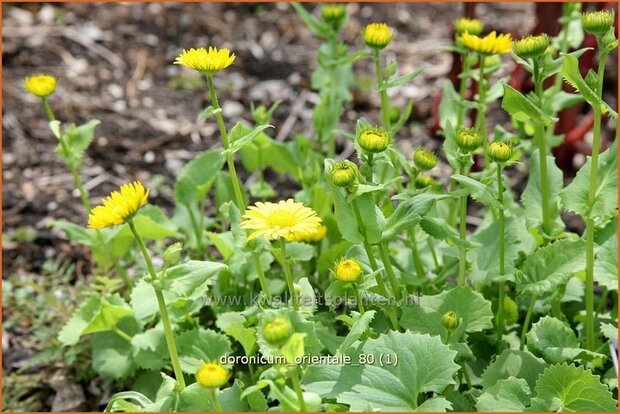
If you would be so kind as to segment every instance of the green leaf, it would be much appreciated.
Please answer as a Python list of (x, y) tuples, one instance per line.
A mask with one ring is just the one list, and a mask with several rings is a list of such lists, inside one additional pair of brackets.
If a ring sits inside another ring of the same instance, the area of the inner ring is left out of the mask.
[(200, 114), (198, 118), (201, 120), (206, 120), (212, 116), (223, 111), (222, 110), (221, 108), (216, 109), (212, 106), (209, 106), (203, 110)]
[(295, 10), (297, 14), (306, 25), (310, 29), (317, 35), (322, 38), (327, 39), (336, 35), (330, 25), (316, 18), (305, 9), (304, 6), (298, 3), (291, 3), (291, 5)]
[(231, 344), (229, 340), (226, 336), (211, 330), (200, 328), (196, 328), (185, 332), (176, 337), (176, 341), (182, 370), (189, 374), (195, 374), (203, 362), (218, 361), (220, 357), (231, 352)]
[(274, 128), (270, 125), (258, 125), (251, 129), (244, 126), (242, 123), (238, 122), (230, 131), (229, 136), (230, 144), (229, 148), (222, 151), (221, 153), (224, 158), (229, 153), (234, 154), (250, 143), (263, 131), (268, 128)]
[(463, 188), (467, 189), (473, 199), (489, 207), (496, 209), (499, 209), (503, 206), (499, 203), (496, 190), (472, 178), (458, 174), (456, 174), (451, 177), (460, 184)]
[(371, 244), (376, 244), (381, 240), (383, 231), (385, 227), (385, 219), (382, 212), (375, 202), (372, 194), (365, 193), (356, 197), (350, 202), (356, 204), (362, 218), (367, 241)]
[(436, 295), (428, 296), (420, 296), (419, 305), (404, 306), (400, 322), (402, 326), (415, 332), (426, 333), (433, 335), (438, 335), (443, 338), (447, 338), (447, 333), (441, 324), (441, 318), (447, 311), (453, 311), (458, 314), (461, 322), (450, 338), (450, 342), (457, 342), (464, 332), (476, 332), (493, 327), (492, 320), (494, 315), (491, 309), (491, 303), (480, 294), (467, 287), (456, 287)]
[(519, 251), (522, 250), (523, 235), (520, 234), (519, 227), (524, 225), (524, 221), (510, 217), (505, 220), (504, 237), (505, 248), (504, 251), (504, 275), (500, 277), (499, 272), (499, 259), (500, 253), (498, 240), (499, 228), (499, 221), (494, 221), (484, 228), (480, 229), (469, 239), (477, 245), (468, 253), (468, 257), (473, 263), (473, 267), (469, 277), (473, 283), (477, 283), (488, 284), (502, 280), (513, 280), (515, 271), (515, 262), (519, 257)]
[[(131, 343), (117, 334), (112, 332), (99, 332), (94, 335), (92, 339), (92, 365), (94, 370), (100, 375), (108, 379), (119, 379), (129, 377), (137, 368), (132, 357), (132, 348)], [(138, 329), (137, 324), (133, 328), (135, 333)], [(123, 330), (128, 331), (127, 327), (123, 326)]]
[(590, 179), (592, 164), (592, 158), (588, 157), (586, 163), (578, 172), (576, 176), (570, 184), (559, 193), (562, 201), (562, 207), (566, 210), (574, 212), (585, 218), (589, 217), (594, 219), (597, 225), (602, 226), (611, 218), (617, 214), (617, 181), (618, 177), (617, 164), (617, 144), (615, 140), (614, 143), (604, 152), (599, 157), (597, 176), (597, 182), (595, 186), (594, 200), (593, 207), (589, 208), (588, 198), (591, 186)]
[[(390, 332), (375, 339), (369, 340), (347, 353), (351, 358), (351, 364), (341, 365), (311, 365), (303, 377), (303, 383), (308, 391), (315, 392), (324, 398), (335, 398), (338, 402), (350, 405), (350, 411), (427, 411), (444, 411), (452, 406), (442, 397), (432, 397), (419, 406), (418, 398), (421, 393), (440, 393), (448, 386), (455, 383), (452, 377), (460, 368), (454, 361), (456, 353), (442, 343), (439, 337), (409, 332)], [(370, 355), (376, 360), (374, 364), (358, 363)], [(398, 358), (398, 363), (385, 363), (387, 355)], [(384, 364), (378, 363), (381, 358)]]
[[(194, 383), (182, 390), (179, 396), (180, 398), (178, 409), (179, 412), (216, 412), (215, 408), (209, 396), (209, 390), (203, 387), (199, 383)], [(249, 412), (250, 408), (246, 400), (241, 398), (242, 388), (243, 383), (239, 380), (235, 380), (234, 384), (230, 387), (221, 390), (217, 390), (217, 399), (221, 406), (223, 412)]]
[[(535, 149), (531, 155), (528, 182), (521, 198), (525, 213), (526, 223), (528, 227), (533, 227), (542, 226), (542, 205), (543, 201), (541, 191), (540, 159), (539, 154), (539, 150)], [(548, 198), (546, 202), (549, 207), (549, 217), (554, 218), (554, 226), (557, 232), (562, 232), (564, 225), (559, 214), (559, 194), (563, 187), (563, 172), (557, 167), (554, 156), (546, 156), (547, 170), (547, 178)]]
[[(443, 84), (441, 101), (439, 107), (439, 122), (442, 130), (446, 131), (446, 140), (447, 138), (447, 131), (450, 127), (454, 134), (454, 128), (457, 124), (458, 110), (458, 105), (460, 98), (454, 87), (453, 83), (450, 79), (446, 79)], [(444, 150), (451, 166), (455, 167), (450, 160), (451, 157), (448, 155), (448, 151), (445, 151), (446, 144), (444, 142)], [(453, 149), (456, 150), (456, 144), (454, 143)], [(453, 150), (449, 152), (453, 155)]]
[(445, 219), (437, 217), (427, 217), (422, 218), (420, 222), (420, 226), (426, 233), (439, 240), (443, 240), (447, 241), (449, 245), (454, 245), (468, 249), (474, 245), (470, 241), (461, 239), (459, 234), (456, 230), (455, 227), (450, 225)]
[[(134, 312), (134, 317), (142, 323), (146, 323), (157, 315), (158, 315), (158, 303), (153, 286), (142, 277), (135, 285), (131, 293), (131, 306)], [(178, 296), (170, 291), (164, 290), (163, 295), (166, 303), (169, 304), (174, 302)]]
[(140, 368), (151, 370), (159, 370), (165, 367), (169, 361), (168, 357), (168, 351), (162, 326), (158, 326), (133, 336), (131, 343), (132, 347), (132, 355), (135, 362)]
[(536, 357), (529, 352), (507, 349), (494, 359), (481, 375), (482, 385), (486, 390), (498, 382), (498, 381), (512, 377), (521, 378), (525, 380), (531, 389), (535, 387), (537, 378), (543, 371), (547, 365), (543, 360)]
[(523, 412), (530, 402), (531, 391), (527, 383), (524, 379), (511, 377), (498, 381), (497, 383), (485, 389), (478, 399), (476, 407), (479, 412)]
[[(463, 165), (462, 158), (459, 152), (459, 149), (456, 143), (456, 132), (453, 125), (450, 121), (447, 121), (445, 125), (444, 132), (444, 136), (443, 149), (449, 164), (456, 171), (460, 171)], [(451, 84), (450, 80), (446, 81)]]
[(502, 108), (507, 112), (515, 119), (520, 122), (537, 121), (542, 122), (546, 127), (558, 120), (547, 115), (540, 109), (538, 105), (533, 102), (528, 98), (512, 87), (505, 83), (503, 84), (504, 94), (502, 102)]
[(569, 54), (564, 56), (562, 71), (562, 75), (565, 81), (575, 88), (593, 108), (599, 108), (602, 113), (609, 113), (612, 118), (617, 119), (617, 113), (610, 108), (585, 81), (580, 72), (579, 63), (578, 58)]
[(189, 260), (189, 261), (170, 268), (166, 272), (164, 276), (164, 288), (180, 296), (191, 297), (196, 297), (205, 294), (209, 285), (213, 283), (212, 278), (218, 274), (219, 272), (227, 267), (226, 265), (218, 262)]
[(370, 310), (362, 314), (354, 311), (351, 312), (352, 316), (352, 325), (350, 330), (338, 349), (338, 353), (345, 354), (353, 344), (356, 341), (363, 335), (368, 328), (376, 313), (374, 310)]
[(581, 240), (560, 240), (540, 248), (527, 257), (522, 269), (523, 276), (517, 285), (517, 289), (521, 294), (532, 293), (540, 295), (554, 291), (561, 285), (565, 284), (573, 274), (585, 269), (585, 241)]
[(63, 230), (69, 240), (78, 243), (88, 246), (92, 246), (96, 242), (97, 238), (97, 234), (95, 230), (87, 228), (83, 226), (72, 223), (66, 220), (61, 219), (59, 220), (53, 220), (50, 224), (50, 226), (59, 228)]
[(55, 150), (58, 155), (68, 164), (76, 167), (80, 165), (83, 157), (84, 153), (92, 141), (96, 126), (100, 124), (99, 120), (94, 119), (85, 124), (78, 126), (71, 124), (62, 132), (60, 132), (60, 121), (54, 121), (50, 122), (50, 127), (58, 139), (64, 141), (64, 146), (59, 143)]
[(618, 290), (618, 243), (617, 236), (614, 235), (605, 241), (596, 251), (596, 259), (594, 265), (594, 280), (600, 285), (605, 287), (609, 290)]
[(550, 367), (541, 374), (537, 382), (535, 390), (538, 398), (548, 406), (547, 410), (560, 411), (612, 412), (617, 412), (617, 404), (607, 387), (600, 382), (600, 377), (595, 375), (589, 370), (564, 363)]
[(218, 315), (216, 323), (218, 328), (239, 342), (242, 346), (246, 355), (253, 355), (256, 347), (256, 328), (252, 327), (246, 327), (246, 318), (240, 312), (226, 312)]
[(326, 159), (324, 164), (325, 166), (325, 178), (330, 188), (333, 199), (335, 211), (335, 216), (338, 227), (344, 239), (352, 243), (360, 243), (364, 240), (358, 228), (354, 213), (347, 199), (345, 192), (340, 188), (333, 185), (330, 178), (331, 171), (335, 163), (332, 159)]
[(200, 154), (195, 158), (184, 166), (177, 178), (174, 189), (175, 198), (177, 202), (186, 205), (203, 199), (211, 187), (217, 174), (221, 169), (224, 163), (224, 157), (222, 157), (219, 150), (209, 150)]
[(379, 91), (385, 91), (392, 88), (408, 83), (423, 72), (426, 68), (420, 68), (416, 70), (405, 75), (400, 76), (383, 82), (379, 88)]
[(178, 395), (176, 391), (176, 385), (177, 383), (175, 379), (170, 377), (163, 373), (161, 373), (162, 378), (162, 382), (156, 394), (156, 402), (144, 407), (144, 411), (148, 412), (167, 411), (174, 411), (178, 404)]
[(420, 221), (422, 216), (428, 213), (436, 201), (448, 198), (450, 197), (446, 195), (442, 195), (426, 193), (422, 193), (414, 196), (400, 203), (386, 221), (384, 230), (381, 237), (382, 241), (388, 241), (396, 238), (399, 234)]
[(606, 357), (604, 355), (589, 351), (581, 348), (576, 335), (567, 324), (555, 318), (549, 316), (545, 316), (532, 326), (527, 335), (527, 341), (528, 347), (533, 353), (541, 356), (548, 362), (554, 364), (576, 360), (580, 360), (591, 361), (598, 358), (601, 359)]
[(65, 346), (75, 345), (83, 335), (112, 330), (122, 318), (133, 314), (133, 312), (124, 302), (119, 296), (112, 296), (106, 299), (98, 297), (93, 297), (83, 304), (72, 316), (60, 332), (58, 338), (61, 343)]

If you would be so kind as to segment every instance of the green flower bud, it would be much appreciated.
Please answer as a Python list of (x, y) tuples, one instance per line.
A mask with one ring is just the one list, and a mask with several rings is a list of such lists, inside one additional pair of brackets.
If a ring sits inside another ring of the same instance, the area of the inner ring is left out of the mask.
[(483, 143), (484, 138), (478, 130), (474, 128), (467, 128), (461, 127), (458, 131), (455, 139), (457, 144), (460, 149), (466, 152), (472, 152), (479, 148)]
[(455, 27), (455, 31), (459, 34), (466, 32), (473, 35), (478, 35), (482, 32), (484, 28), (484, 24), (479, 20), (462, 17), (454, 23)]
[(493, 141), (488, 147), (488, 154), (492, 161), (499, 163), (504, 163), (511, 159), (513, 155), (513, 148), (508, 144), (504, 142), (498, 141)]
[(172, 266), (176, 265), (179, 261), (181, 257), (182, 251), (182, 243), (176, 242), (168, 247), (164, 253), (163, 256), (164, 261), (168, 266)]
[(230, 376), (229, 370), (225, 367), (218, 363), (205, 363), (196, 371), (196, 381), (203, 387), (212, 389), (215, 388), (219, 388), (227, 383)]
[(332, 22), (338, 23), (345, 17), (346, 13), (346, 6), (343, 4), (325, 4), (321, 6), (321, 14), (323, 19), (327, 22), (334, 23)]
[(441, 323), (444, 329), (445, 329), (449, 332), (452, 332), (457, 329), (460, 323), (459, 316), (456, 312), (452, 311), (448, 311), (443, 315), (441, 319)]
[(392, 106), (389, 108), (388, 115), (391, 125), (397, 122), (400, 118), (401, 114), (401, 110), (397, 107), (396, 106)]
[(583, 28), (587, 33), (596, 34), (602, 34), (607, 32), (614, 24), (615, 19), (615, 15), (613, 10), (601, 10), (603, 11), (590, 12), (582, 14), (582, 24)]
[(256, 123), (256, 124), (261, 125), (268, 123), (270, 119), (269, 120), (270, 116), (267, 109), (264, 105), (259, 105), (259, 106), (253, 109), (252, 112), (252, 116)]
[(264, 338), (269, 344), (276, 345), (284, 343), (289, 338), (293, 332), (293, 327), (288, 317), (279, 314), (267, 318), (262, 322), (261, 332)]
[(348, 160), (344, 160), (335, 164), (331, 172), (331, 180), (334, 185), (340, 187), (348, 187), (356, 183), (358, 179), (358, 169), (357, 165), (352, 162)]
[(413, 158), (414, 165), (421, 170), (429, 170), (435, 167), (438, 163), (438, 159), (434, 153), (424, 148), (420, 148), (415, 151)]
[(389, 145), (391, 141), (389, 133), (381, 128), (375, 127), (369, 127), (362, 129), (357, 138), (357, 143), (366, 153), (378, 153), (384, 151)]
[(425, 188), (434, 184), (434, 180), (431, 176), (424, 174), (418, 174), (415, 179), (415, 187), (419, 189)]
[(506, 323), (507, 325), (511, 325), (517, 322), (518, 318), (518, 307), (516, 302), (509, 297), (507, 295), (504, 299), (504, 312)]
[(364, 27), (362, 34), (364, 41), (369, 47), (376, 49), (383, 49), (390, 43), (393, 38), (393, 33), (387, 24), (383, 23), (371, 23)]
[(528, 36), (521, 39), (513, 43), (513, 49), (516, 54), (522, 57), (527, 58), (533, 58), (538, 57), (544, 54), (547, 50), (550, 44), (550, 40), (547, 34), (543, 34), (539, 35), (533, 36)]

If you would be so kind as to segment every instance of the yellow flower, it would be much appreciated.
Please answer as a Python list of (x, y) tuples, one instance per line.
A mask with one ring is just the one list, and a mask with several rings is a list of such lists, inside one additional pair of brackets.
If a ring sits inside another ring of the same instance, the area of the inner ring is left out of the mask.
[(466, 32), (473, 35), (477, 35), (481, 33), (484, 28), (484, 24), (479, 20), (462, 17), (455, 22), (455, 29), (458, 34), (461, 34)]
[(296, 202), (292, 199), (276, 203), (266, 202), (257, 202), (255, 206), (249, 206), (242, 218), (241, 228), (245, 229), (254, 230), (248, 237), (249, 241), (261, 235), (267, 240), (283, 238), (289, 241), (297, 241), (312, 234), (318, 230), (321, 224), (321, 219), (317, 216), (315, 211), (306, 207), (302, 204)]
[(361, 276), (362, 272), (362, 268), (360, 264), (357, 260), (350, 258), (346, 259), (342, 259), (336, 263), (335, 269), (334, 273), (337, 280), (348, 282), (354, 282)]
[(494, 31), (484, 37), (481, 37), (467, 33), (462, 33), (461, 40), (464, 46), (475, 52), (485, 55), (501, 54), (510, 52), (512, 45), (512, 40), (510, 34), (501, 34), (498, 36), (495, 31)]
[(38, 97), (43, 98), (48, 96), (54, 93), (56, 88), (57, 81), (53, 76), (45, 74), (39, 74), (24, 78), (24, 86), (27, 91), (32, 94)]
[(362, 34), (364, 41), (368, 46), (377, 49), (382, 49), (386, 47), (391, 41), (393, 37), (393, 33), (386, 23), (371, 23), (364, 27)]
[(305, 236), (299, 239), (298, 240), (298, 241), (311, 243), (316, 243), (322, 240), (325, 236), (327, 231), (327, 227), (324, 225), (320, 225), (317, 229), (317, 230), (311, 233), (306, 234)]
[(140, 182), (137, 181), (133, 183), (122, 185), (120, 188), (120, 192), (114, 191), (107, 197), (102, 200), (103, 205), (99, 205), (92, 210), (89, 215), (88, 227), (96, 229), (100, 229), (125, 223), (147, 202), (149, 190), (144, 188)]
[(226, 68), (234, 62), (236, 57), (234, 53), (231, 53), (228, 48), (218, 49), (214, 47), (209, 47), (208, 51), (204, 48), (183, 50), (181, 54), (175, 58), (174, 64), (180, 64), (190, 68), (210, 75)]
[(225, 367), (218, 363), (205, 363), (196, 371), (196, 381), (202, 386), (206, 388), (219, 388), (227, 383), (230, 376), (229, 370)]

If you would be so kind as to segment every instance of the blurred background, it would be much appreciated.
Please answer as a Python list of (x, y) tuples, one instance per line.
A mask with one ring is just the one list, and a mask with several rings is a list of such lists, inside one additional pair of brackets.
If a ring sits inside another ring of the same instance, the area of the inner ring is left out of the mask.
[[(3, 5), (3, 115), (2, 120), (3, 226), (3, 410), (100, 410), (116, 388), (93, 375), (81, 350), (61, 351), (55, 343), (57, 332), (78, 299), (80, 286), (88, 283), (91, 260), (84, 248), (69, 243), (61, 230), (48, 227), (51, 220), (62, 218), (78, 223), (85, 223), (84, 213), (69, 172), (53, 151), (56, 144), (38, 100), (23, 91), (23, 77), (42, 72), (56, 76), (59, 84), (50, 101), (59, 121), (82, 123), (93, 118), (101, 120), (80, 173), (94, 205), (118, 185), (137, 178), (150, 186), (154, 203), (170, 212), (174, 179), (184, 164), (198, 153), (220, 142), (214, 121), (197, 121), (198, 114), (209, 104), (204, 80), (196, 73), (171, 63), (182, 48), (214, 46), (231, 48), (238, 56), (233, 66), (215, 76), (224, 115), (231, 125), (239, 119), (251, 120), (250, 103), (268, 106), (281, 99), (272, 121), (276, 138), (284, 141), (298, 134), (312, 135), (312, 111), (319, 98), (309, 85), (320, 41), (286, 4), (198, 4), (160, 3), (114, 4), (110, 3), (80, 4), (13, 3)], [(384, 21), (397, 30), (396, 37), (383, 56), (396, 59), (403, 74), (426, 65), (426, 70), (409, 85), (393, 89), (393, 104), (402, 105), (410, 98), (415, 98), (413, 114), (395, 143), (408, 155), (418, 145), (439, 149), (443, 140), (437, 134), (436, 112), (443, 80), (456, 77), (459, 63), (446, 48), (454, 39), (453, 21), (465, 14), (479, 18), (491, 30), (511, 33), (515, 38), (543, 30), (555, 35), (562, 4), (501, 3), (403, 4), (351, 4), (347, 6), (351, 17), (342, 34), (352, 50), (362, 49), (361, 28), (372, 21)], [(360, 115), (378, 122), (378, 98), (373, 90), (374, 74), (371, 62), (364, 59), (353, 66), (358, 79), (353, 100), (342, 115), (342, 128), (351, 131)], [(578, 109), (566, 131), (584, 130), (560, 161), (568, 179), (584, 161), (588, 148), (587, 113)], [(616, 109), (617, 66), (607, 68), (606, 100)], [(532, 85), (511, 64), (497, 74), (526, 90)], [(266, 178), (284, 198), (296, 190), (286, 178), (269, 172)], [(498, 104), (490, 109), (490, 124), (508, 121)], [(351, 144), (343, 141), (337, 151), (351, 155)], [(516, 170), (512, 178), (517, 184), (527, 172)], [(317, 13), (317, 5), (306, 3), (307, 10)], [(451, 173), (447, 168), (437, 178), (445, 178)], [(607, 128), (607, 139), (614, 139)]]

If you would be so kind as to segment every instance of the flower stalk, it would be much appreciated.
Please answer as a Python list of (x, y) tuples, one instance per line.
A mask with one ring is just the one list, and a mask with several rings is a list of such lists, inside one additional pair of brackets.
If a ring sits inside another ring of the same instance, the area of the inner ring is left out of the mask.
[[(505, 224), (503, 198), (503, 174), (502, 176), (503, 164), (497, 163), (497, 170), (498, 192), (498, 200), (501, 206), (498, 210), (499, 242), (499, 276), (503, 277), (505, 273)], [(498, 347), (501, 348), (501, 341), (504, 329), (504, 312), (505, 290), (505, 281), (501, 280), (499, 283), (498, 302), (497, 325), (497, 335)]]
[(155, 282), (162, 282), (158, 276), (150, 256), (142, 238), (138, 232), (132, 220), (131, 219), (127, 222), (138, 245), (147, 266), (150, 275), (152, 279), (153, 287), (155, 291), (164, 332), (165, 337), (175, 377), (181, 389), (186, 387), (182, 369), (181, 370), (180, 362), (168, 311), (162, 291)]
[[(547, 152), (545, 128), (540, 121), (536, 120), (534, 125), (535, 129), (535, 138), (534, 140), (538, 147), (539, 156), (541, 187), (541, 194), (542, 204), (541, 202), (543, 229), (547, 235), (551, 235), (552, 231), (552, 221), (551, 221), (549, 204), (551, 201), (549, 195), (547, 164), (546, 160)], [(533, 75), (535, 87), (535, 93), (539, 100), (542, 108), (543, 100), (543, 80), (538, 59), (537, 57), (533, 59)]]
[(384, 83), (382, 64), (381, 66), (379, 50), (374, 48), (373, 54), (373, 58), (375, 66), (377, 86), (380, 97), (381, 103), (380, 113), (381, 115), (382, 125), (385, 131), (390, 131), (390, 124), (389, 111), (390, 107), (387, 92), (383, 87), (383, 81)]
[(289, 265), (288, 258), (286, 250), (286, 244), (285, 239), (281, 237), (278, 242), (282, 256), (282, 264), (288, 289), (291, 296), (294, 310), (299, 310), (298, 298), (296, 294), (294, 286), (292, 273), (291, 269)]

